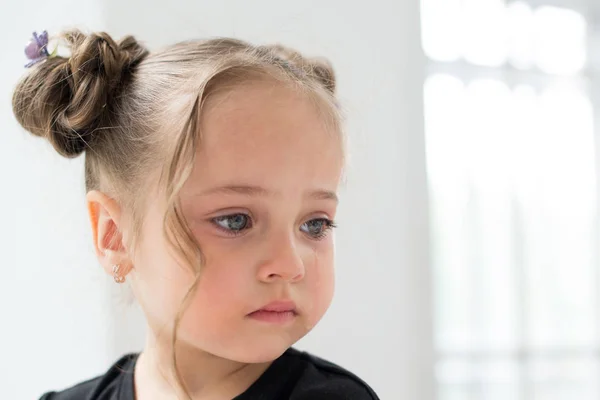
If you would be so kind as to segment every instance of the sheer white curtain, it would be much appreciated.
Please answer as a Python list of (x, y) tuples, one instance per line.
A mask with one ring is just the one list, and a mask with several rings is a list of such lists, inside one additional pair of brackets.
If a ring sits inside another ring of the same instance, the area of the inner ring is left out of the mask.
[(491, 0), (422, 0), (423, 47), (430, 60), (430, 72), (424, 86), (428, 171), (430, 194), (436, 320), (435, 329), (439, 399), (501, 399), (588, 400), (600, 398), (598, 270), (597, 200), (594, 113), (586, 52), (589, 27), (582, 10)]

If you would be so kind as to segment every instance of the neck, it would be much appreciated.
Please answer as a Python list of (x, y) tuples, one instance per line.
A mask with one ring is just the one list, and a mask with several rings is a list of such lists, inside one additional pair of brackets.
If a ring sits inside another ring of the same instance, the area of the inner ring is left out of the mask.
[(225, 359), (182, 343), (177, 343), (177, 365), (180, 377), (188, 393), (189, 397), (180, 389), (173, 366), (171, 344), (158, 340), (150, 328), (148, 331), (145, 349), (140, 355), (136, 364), (135, 375), (136, 400), (141, 400), (158, 398), (163, 399), (192, 399), (233, 398), (242, 393), (266, 370), (271, 363), (247, 364)]

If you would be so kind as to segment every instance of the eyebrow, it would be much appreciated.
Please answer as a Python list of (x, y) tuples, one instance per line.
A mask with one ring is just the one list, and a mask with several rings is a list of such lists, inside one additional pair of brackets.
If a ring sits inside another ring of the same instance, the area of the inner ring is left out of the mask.
[[(200, 196), (215, 194), (237, 194), (255, 197), (263, 197), (276, 195), (274, 193), (260, 186), (242, 185), (229, 185), (212, 188), (199, 193)], [(321, 189), (306, 192), (305, 197), (319, 200), (333, 200), (337, 202), (339, 201), (338, 197), (335, 192), (327, 190), (319, 190)]]

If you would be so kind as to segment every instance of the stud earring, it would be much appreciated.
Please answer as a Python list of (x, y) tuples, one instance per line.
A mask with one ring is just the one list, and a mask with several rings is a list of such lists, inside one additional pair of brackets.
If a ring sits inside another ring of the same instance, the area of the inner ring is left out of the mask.
[(116, 264), (117, 265), (114, 265), (112, 270), (113, 272), (113, 278), (115, 282), (120, 284), (125, 282), (125, 276), (121, 276), (120, 273), (120, 269), (121, 269), (120, 265)]

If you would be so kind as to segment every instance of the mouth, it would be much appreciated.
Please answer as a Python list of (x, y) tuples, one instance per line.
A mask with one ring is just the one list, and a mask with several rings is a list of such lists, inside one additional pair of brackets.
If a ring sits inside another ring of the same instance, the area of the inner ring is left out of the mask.
[(297, 317), (298, 313), (296, 306), (292, 301), (275, 301), (249, 314), (248, 317), (255, 320), (268, 323), (284, 323), (293, 321)]

